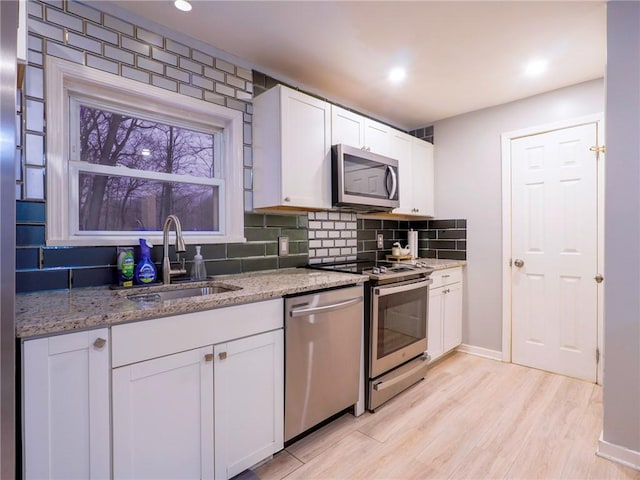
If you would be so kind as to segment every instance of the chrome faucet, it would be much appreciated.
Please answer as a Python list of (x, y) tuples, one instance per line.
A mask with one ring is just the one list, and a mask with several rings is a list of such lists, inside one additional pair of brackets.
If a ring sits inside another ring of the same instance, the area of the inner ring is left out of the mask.
[(169, 235), (171, 224), (172, 222), (175, 226), (176, 238), (175, 247), (176, 253), (183, 252), (185, 251), (185, 245), (180, 221), (176, 215), (171, 214), (166, 217), (163, 228), (163, 263), (162, 267), (163, 283), (169, 285), (171, 280), (171, 277), (177, 275), (183, 275), (187, 273), (184, 264), (184, 260), (181, 268), (175, 269), (171, 269), (171, 265), (168, 254), (169, 242)]

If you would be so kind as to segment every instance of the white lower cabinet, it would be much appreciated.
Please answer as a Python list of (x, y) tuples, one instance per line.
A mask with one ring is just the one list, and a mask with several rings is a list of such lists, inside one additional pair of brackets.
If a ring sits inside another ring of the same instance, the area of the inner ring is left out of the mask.
[(453, 268), (434, 271), (431, 275), (433, 283), (430, 289), (429, 298), (428, 347), (427, 349), (432, 361), (437, 359), (449, 352), (462, 343), (462, 267)]
[(213, 453), (214, 449), (213, 438), (214, 425), (213, 408), (213, 347), (205, 347), (113, 369), (113, 429), (114, 479), (213, 478), (214, 464)]
[(283, 448), (283, 402), (284, 386), (283, 330), (270, 332), (214, 346), (215, 438), (215, 478), (226, 479), (234, 476)]
[(283, 302), (280, 299), (116, 326), (112, 327), (113, 347), (113, 466), (115, 479), (227, 479), (282, 449), (283, 445)]
[(22, 349), (23, 366), (22, 375), (23, 397), (23, 466), (25, 479), (110, 479), (110, 415), (109, 388), (110, 366), (108, 329), (99, 329), (24, 341)]

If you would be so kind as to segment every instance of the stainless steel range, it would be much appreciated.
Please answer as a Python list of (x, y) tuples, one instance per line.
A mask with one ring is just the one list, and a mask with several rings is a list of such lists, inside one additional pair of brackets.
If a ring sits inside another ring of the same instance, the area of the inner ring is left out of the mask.
[(354, 261), (329, 264), (311, 265), (312, 268), (330, 269), (336, 271), (356, 272), (369, 275), (370, 279), (366, 294), (366, 308), (365, 323), (366, 347), (365, 368), (367, 384), (365, 388), (367, 409), (372, 411), (391, 398), (423, 378), (427, 370), (427, 333), (429, 286), (432, 282), (429, 276), (433, 270), (421, 262), (403, 263)]

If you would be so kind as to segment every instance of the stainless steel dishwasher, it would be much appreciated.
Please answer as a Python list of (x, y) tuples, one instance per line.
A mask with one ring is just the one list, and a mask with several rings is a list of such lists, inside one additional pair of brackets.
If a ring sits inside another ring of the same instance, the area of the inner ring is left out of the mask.
[(363, 287), (360, 285), (286, 298), (285, 303), (285, 420), (284, 437), (287, 441), (358, 401), (361, 364), (361, 346), (363, 331)]

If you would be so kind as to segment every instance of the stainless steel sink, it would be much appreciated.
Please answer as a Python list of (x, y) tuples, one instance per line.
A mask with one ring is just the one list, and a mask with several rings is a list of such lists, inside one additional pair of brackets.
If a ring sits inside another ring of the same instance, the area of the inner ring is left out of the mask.
[(133, 301), (146, 303), (149, 302), (157, 302), (161, 301), (203, 296), (223, 293), (236, 290), (240, 290), (240, 287), (217, 285), (212, 286), (206, 286), (186, 288), (161, 291), (139, 293), (127, 295), (126, 298)]

